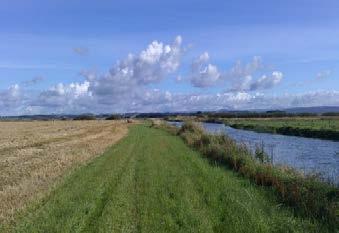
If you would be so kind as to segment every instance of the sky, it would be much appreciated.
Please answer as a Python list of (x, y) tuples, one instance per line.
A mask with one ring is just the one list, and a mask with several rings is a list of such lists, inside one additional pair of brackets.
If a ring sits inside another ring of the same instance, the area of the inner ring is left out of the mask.
[(212, 111), (223, 109), (230, 110), (275, 109), (316, 106), (339, 106), (339, 2), (335, 0), (236, 0), (184, 0), (159, 1), (155, 0), (94, 1), (74, 0), (2, 0), (0, 7), (0, 115), (106, 113), (141, 112)]

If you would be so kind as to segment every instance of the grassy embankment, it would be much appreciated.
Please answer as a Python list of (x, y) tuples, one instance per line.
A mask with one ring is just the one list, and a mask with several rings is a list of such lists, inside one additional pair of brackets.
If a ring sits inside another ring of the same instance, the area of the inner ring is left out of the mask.
[(178, 137), (161, 130), (150, 128), (144, 125), (132, 126), (127, 137), (85, 166), (80, 168), (70, 175), (47, 197), (41, 202), (31, 207), (17, 219), (17, 223), (13, 226), (14, 232), (150, 232), (304, 232), (328, 232), (317, 222), (312, 222), (305, 218), (295, 217), (289, 208), (282, 207), (269, 189), (257, 186), (246, 179), (242, 178), (223, 166), (212, 164), (190, 148)]
[(275, 133), (280, 134), (306, 137), (313, 138), (317, 138), (334, 140), (339, 141), (339, 118), (280, 118), (260, 119), (258, 118), (242, 119), (218, 119), (221, 121), (230, 126), (234, 128), (250, 130), (261, 132)]
[(295, 170), (288, 168), (274, 167), (270, 162), (268, 157), (259, 150), (254, 158), (246, 147), (239, 146), (231, 139), (224, 135), (212, 135), (206, 134), (196, 123), (186, 123), (179, 129), (165, 125), (161, 127), (166, 129), (171, 133), (181, 136), (188, 145), (199, 151), (212, 161), (216, 161), (226, 165), (243, 176), (250, 179), (256, 184), (273, 188), (279, 200), (293, 208), (298, 215), (305, 216), (322, 221), (333, 229), (339, 226), (339, 212), (339, 188), (320, 181), (315, 177), (304, 177)]

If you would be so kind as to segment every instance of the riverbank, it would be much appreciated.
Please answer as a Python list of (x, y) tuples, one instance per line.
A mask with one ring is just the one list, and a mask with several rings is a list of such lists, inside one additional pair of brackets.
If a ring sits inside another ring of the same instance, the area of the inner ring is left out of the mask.
[(156, 232), (286, 232), (331, 232), (318, 221), (295, 216), (290, 208), (282, 207), (271, 189), (258, 186), (246, 179), (240, 177), (225, 166), (211, 163), (197, 152), (189, 148), (180, 138), (162, 130), (151, 128), (145, 125), (133, 125), (130, 129), (127, 137), (88, 164), (75, 171), (70, 175), (47, 197), (41, 202), (33, 206), (20, 216), (17, 221), (12, 227), (13, 232)]
[[(338, 142), (330, 140), (325, 140), (321, 139), (300, 137), (286, 135), (257, 132), (249, 130), (236, 129), (225, 125), (221, 123), (212, 123), (203, 122), (199, 123), (206, 133), (217, 134), (223, 133), (234, 140), (237, 143), (241, 145), (245, 145), (253, 154), (258, 147), (264, 151), (271, 159), (272, 164), (291, 167), (304, 174), (317, 176), (321, 179), (334, 184), (339, 185), (339, 171)], [(171, 125), (179, 127), (185, 122), (167, 122)]]
[(227, 125), (234, 128), (239, 129), (249, 130), (257, 132), (278, 134), (292, 136), (297, 136), (311, 138), (315, 138), (339, 141), (339, 117), (335, 116), (331, 117), (285, 117), (263, 118), (232, 118), (212, 117), (201, 115), (203, 116), (185, 116), (169, 118), (168, 120), (171, 121), (183, 122), (186, 121), (196, 121), (210, 123), (218, 123)]
[(174, 134), (179, 135), (191, 147), (199, 151), (212, 161), (216, 161), (226, 165), (243, 176), (251, 180), (258, 185), (263, 186), (272, 187), (275, 191), (282, 202), (292, 207), (299, 214), (313, 218), (320, 219), (328, 223), (333, 226), (338, 225), (338, 216), (337, 218), (339, 192), (338, 188), (323, 182), (314, 177), (306, 177), (298, 172), (287, 167), (274, 167), (270, 162), (270, 158), (259, 150), (255, 154), (254, 158), (245, 146), (240, 146), (231, 139), (224, 135), (211, 135), (204, 132), (204, 130), (194, 123), (186, 123), (180, 129), (164, 125), (163, 127)]
[(250, 130), (258, 132), (262, 132), (278, 134), (294, 136), (298, 136), (312, 138), (316, 138), (339, 141), (339, 118), (324, 118), (326, 119), (318, 118), (286, 118), (288, 119), (280, 118), (276, 119), (270, 118), (272, 119), (220, 119), (214, 120), (218, 122), (222, 122), (231, 127), (239, 129)]

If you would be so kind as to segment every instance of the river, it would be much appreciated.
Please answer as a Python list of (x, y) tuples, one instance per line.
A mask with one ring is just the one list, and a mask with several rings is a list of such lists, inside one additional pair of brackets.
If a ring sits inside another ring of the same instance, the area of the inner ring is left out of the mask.
[[(273, 158), (273, 163), (276, 165), (287, 165), (293, 167), (306, 174), (315, 173), (320, 174), (325, 179), (337, 184), (339, 184), (339, 142), (317, 139), (283, 135), (266, 133), (259, 133), (252, 131), (237, 129), (232, 128), (223, 124), (211, 123), (202, 123), (203, 128), (210, 133), (225, 133), (232, 138), (238, 143), (243, 143), (254, 152), (256, 145), (264, 144), (264, 151)], [(180, 122), (168, 122), (171, 124), (180, 127), (182, 123)]]

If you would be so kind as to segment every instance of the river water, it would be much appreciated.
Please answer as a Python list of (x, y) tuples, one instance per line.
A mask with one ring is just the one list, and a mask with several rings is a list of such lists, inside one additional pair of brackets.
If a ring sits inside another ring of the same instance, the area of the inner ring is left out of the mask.
[[(314, 173), (318, 173), (325, 179), (337, 184), (339, 184), (339, 142), (317, 139), (283, 135), (266, 133), (259, 133), (251, 131), (232, 128), (223, 124), (209, 123), (202, 123), (203, 128), (210, 133), (226, 134), (235, 140), (236, 142), (245, 144), (250, 149), (254, 151), (257, 145), (263, 144), (264, 150), (269, 156), (273, 158), (273, 163), (277, 165), (287, 165), (295, 168), (306, 174)], [(180, 127), (182, 123), (180, 122), (168, 122), (171, 124)]]

